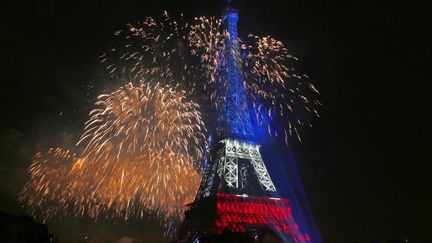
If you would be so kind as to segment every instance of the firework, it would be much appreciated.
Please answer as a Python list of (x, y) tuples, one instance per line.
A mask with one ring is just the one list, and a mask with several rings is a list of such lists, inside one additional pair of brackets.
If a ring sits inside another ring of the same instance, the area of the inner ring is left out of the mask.
[(167, 83), (176, 85), (181, 84), (192, 90), (197, 82), (190, 82), (189, 80), (196, 80), (199, 73), (195, 70), (195, 66), (190, 58), (190, 51), (188, 39), (188, 35), (190, 27), (188, 23), (183, 19), (183, 14), (174, 19), (165, 11), (161, 18), (147, 17), (145, 20), (134, 25), (128, 23), (126, 29), (114, 32), (114, 40), (120, 43), (117, 48), (113, 48), (101, 56), (101, 61), (105, 66), (110, 75), (114, 78), (124, 78), (136, 80), (147, 79), (160, 79)]
[[(116, 35), (122, 37), (125, 43), (122, 48), (114, 49), (102, 56), (102, 62), (107, 64), (107, 69), (113, 74), (131, 76), (141, 78), (147, 75), (151, 75), (156, 78), (163, 77), (167, 82), (180, 84), (190, 90), (190, 95), (200, 96), (207, 94), (215, 111), (223, 108), (226, 100), (227, 84), (225, 60), (226, 44), (228, 36), (221, 19), (214, 17), (198, 17), (189, 23), (184, 20), (182, 15), (178, 18), (171, 17), (165, 12), (160, 20), (148, 17), (145, 21), (135, 26), (129, 25), (126, 30), (118, 31)], [(272, 37), (261, 37), (248, 34), (248, 38), (240, 39), (243, 68), (244, 84), (249, 100), (253, 107), (257, 123), (266, 130), (268, 135), (274, 137), (284, 137), (287, 144), (290, 137), (294, 137), (301, 141), (299, 128), (303, 126), (311, 126), (310, 117), (319, 116), (317, 108), (321, 105), (318, 99), (319, 93), (308, 76), (297, 72), (294, 67), (298, 59), (290, 54), (282, 42)]]
[(32, 209), (42, 208), (43, 217), (47, 220), (61, 211), (76, 216), (88, 215), (96, 218), (102, 213), (106, 215), (121, 216), (126, 219), (132, 216), (142, 217), (148, 212), (154, 213), (164, 222), (182, 217), (185, 204), (192, 201), (199, 183), (199, 172), (196, 168), (196, 163), (200, 161), (203, 155), (202, 147), (205, 142), (205, 130), (197, 104), (187, 100), (184, 91), (166, 86), (143, 83), (137, 86), (129, 84), (113, 93), (99, 96), (96, 104), (97, 108), (92, 111), (78, 146), (83, 148), (79, 156), (60, 149), (50, 149), (46, 154), (38, 153), (30, 167), (30, 178), (22, 191), (20, 199)]
[[(289, 53), (287, 49), (282, 42), (269, 36), (263, 37), (249, 35), (242, 43), (241, 47), (244, 57), (244, 75), (246, 80), (244, 84), (248, 94), (253, 102), (253, 106), (257, 120), (260, 125), (267, 125), (268, 134), (274, 136), (284, 135), (286, 141), (288, 144), (288, 138), (294, 135), (301, 142), (298, 128), (305, 125), (312, 126), (309, 121), (310, 115), (319, 117), (317, 109), (321, 104), (317, 98), (319, 94), (313, 83), (307, 75), (297, 73), (293, 66), (298, 59)], [(281, 129), (273, 124), (287, 124)]]
[[(124, 212), (127, 217), (132, 212), (155, 211), (168, 218), (181, 215), (184, 209), (184, 204), (192, 200), (199, 182), (198, 172), (192, 170), (202, 158), (203, 154), (202, 147), (205, 142), (205, 130), (197, 104), (187, 100), (185, 92), (157, 84), (153, 86), (143, 82), (139, 87), (130, 84), (112, 94), (100, 96), (96, 106), (100, 107), (92, 111), (84, 133), (78, 144), (84, 144), (85, 148), (82, 154), (84, 159), (92, 162), (87, 172), (96, 171), (100, 186), (97, 188), (96, 197), (107, 197), (102, 200), (118, 201), (116, 211), (120, 212), (126, 209), (131, 209)], [(138, 202), (135, 208), (131, 206), (138, 197)]]
[(63, 210), (67, 203), (66, 201), (70, 201), (70, 194), (68, 194), (68, 189), (70, 179), (64, 179), (69, 176), (69, 175), (76, 160), (75, 154), (59, 148), (52, 148), (44, 153), (40, 152), (35, 155), (33, 160), (29, 169), (30, 178), (25, 185), (20, 194), (19, 200), (26, 203), (32, 211), (32, 215), (39, 214), (43, 214), (46, 221), (59, 212)]

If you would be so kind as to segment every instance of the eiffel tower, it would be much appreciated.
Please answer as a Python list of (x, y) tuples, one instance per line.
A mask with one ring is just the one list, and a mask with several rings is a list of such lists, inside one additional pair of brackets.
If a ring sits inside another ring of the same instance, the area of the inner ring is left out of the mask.
[(218, 120), (218, 135), (208, 151), (207, 166), (194, 202), (187, 205), (184, 222), (179, 230), (177, 242), (262, 242), (267, 234), (281, 242), (312, 242), (307, 234), (303, 234), (294, 220), (289, 200), (277, 197), (278, 193), (261, 155), (260, 150), (260, 145), (257, 141), (252, 125), (243, 81), (242, 63), (237, 30), (238, 12), (232, 8), (228, 8), (223, 16), (223, 20), (228, 36), (224, 52), (226, 66), (225, 70), (221, 70), (227, 80), (227, 88), (226, 101)]

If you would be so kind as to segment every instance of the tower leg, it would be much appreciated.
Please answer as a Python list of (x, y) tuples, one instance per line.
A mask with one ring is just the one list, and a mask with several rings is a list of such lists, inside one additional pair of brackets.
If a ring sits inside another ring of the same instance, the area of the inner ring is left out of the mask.
[(233, 188), (238, 188), (239, 185), (238, 180), (238, 158), (235, 156), (225, 155), (224, 177), (228, 187)]

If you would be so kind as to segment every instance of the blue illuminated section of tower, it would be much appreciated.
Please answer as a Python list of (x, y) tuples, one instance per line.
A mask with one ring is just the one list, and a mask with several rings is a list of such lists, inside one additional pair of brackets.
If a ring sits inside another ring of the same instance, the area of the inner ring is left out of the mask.
[(225, 14), (223, 20), (227, 25), (228, 36), (226, 45), (227, 45), (225, 56), (226, 60), (227, 88), (225, 114), (228, 136), (241, 139), (246, 138), (251, 139), (255, 136), (252, 125), (247, 103), (246, 91), (243, 84), (244, 81), (242, 71), (242, 61), (240, 53), (240, 48), (237, 29), (237, 24), (239, 16), (236, 10), (230, 9)]

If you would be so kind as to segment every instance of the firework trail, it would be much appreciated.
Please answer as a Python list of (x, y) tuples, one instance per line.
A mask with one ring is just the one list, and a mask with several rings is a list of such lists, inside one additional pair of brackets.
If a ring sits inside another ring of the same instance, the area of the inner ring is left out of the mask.
[(30, 167), (30, 178), (21, 193), (20, 200), (32, 209), (35, 214), (38, 208), (45, 219), (49, 219), (60, 211), (77, 217), (87, 215), (96, 218), (102, 213), (106, 215), (121, 216), (126, 219), (132, 216), (143, 217), (147, 211), (154, 213), (164, 222), (181, 219), (185, 204), (192, 201), (198, 186), (200, 177), (195, 165), (200, 161), (203, 155), (202, 147), (205, 142), (205, 130), (197, 104), (187, 100), (184, 91), (166, 86), (143, 83), (137, 86), (129, 84), (110, 94), (98, 96), (97, 108), (91, 112), (83, 134), (77, 145), (84, 148), (79, 156), (60, 149), (51, 149), (46, 153), (37, 153)]
[[(116, 32), (116, 36), (123, 40), (123, 47), (113, 49), (102, 56), (102, 62), (106, 64), (106, 68), (114, 77), (129, 76), (140, 78), (147, 75), (151, 75), (155, 78), (164, 78), (169, 82), (180, 84), (186, 89), (191, 90), (190, 95), (201, 96), (204, 92), (209, 97), (213, 108), (219, 109), (225, 104), (228, 84), (225, 69), (226, 65), (225, 61), (226, 45), (228, 34), (221, 19), (213, 17), (199, 17), (189, 23), (184, 20), (182, 16), (174, 19), (165, 12), (162, 19), (158, 20), (149, 17), (143, 22), (135, 26), (129, 24), (127, 29)], [(240, 39), (244, 78), (244, 86), (247, 90), (247, 94), (254, 111), (257, 123), (264, 128), (270, 137), (283, 137), (288, 144), (289, 138), (294, 137), (301, 141), (299, 130), (301, 126), (311, 126), (309, 120), (313, 117), (319, 117), (318, 109), (321, 105), (318, 99), (319, 93), (310, 78), (306, 75), (297, 73), (293, 67), (298, 59), (290, 54), (282, 42), (271, 37), (261, 37), (254, 35), (248, 35), (245, 39)]]

